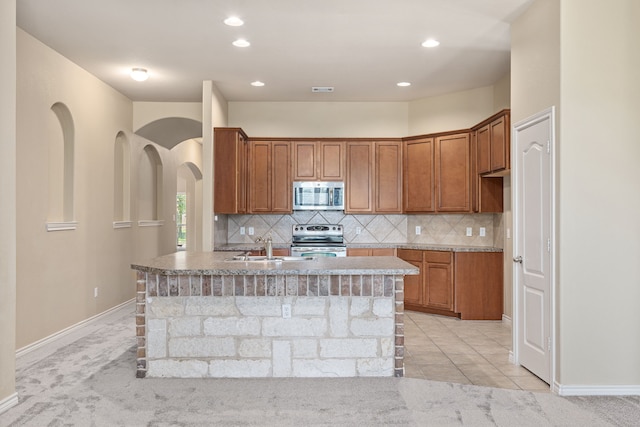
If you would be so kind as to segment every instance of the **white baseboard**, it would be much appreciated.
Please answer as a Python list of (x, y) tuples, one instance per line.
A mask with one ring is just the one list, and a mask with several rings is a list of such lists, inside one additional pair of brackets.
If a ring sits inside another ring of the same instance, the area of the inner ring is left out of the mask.
[(11, 408), (17, 405), (19, 401), (18, 396), (18, 394), (14, 392), (13, 394), (0, 401), (0, 414), (4, 413), (5, 412)]
[(512, 350), (510, 350), (509, 353), (508, 359), (510, 363), (515, 364), (515, 359), (514, 354)]
[(508, 316), (504, 314), (502, 316), (502, 322), (509, 325), (510, 326), (512, 326), (512, 321), (511, 317)]
[(42, 339), (21, 348), (16, 351), (16, 358), (21, 357), (35, 350), (53, 342), (69, 334), (98, 321), (103, 319), (125, 307), (135, 302), (135, 298), (134, 298), (111, 308), (103, 312), (68, 327)]
[(578, 385), (574, 386), (568, 385), (562, 385), (554, 381), (553, 387), (553, 391), (561, 396), (621, 396), (640, 395), (640, 385)]

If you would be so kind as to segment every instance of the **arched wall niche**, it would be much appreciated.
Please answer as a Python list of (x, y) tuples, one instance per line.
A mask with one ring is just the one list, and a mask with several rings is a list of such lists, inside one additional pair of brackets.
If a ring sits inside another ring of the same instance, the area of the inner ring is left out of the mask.
[(161, 157), (156, 149), (153, 145), (149, 144), (144, 147), (138, 167), (138, 215), (139, 221), (158, 221), (162, 220), (161, 216), (162, 208), (163, 176), (163, 167)]
[(49, 135), (48, 148), (48, 177), (49, 193), (47, 223), (47, 230), (52, 231), (60, 230), (75, 229), (77, 225), (74, 221), (74, 168), (75, 128), (72, 114), (66, 105), (60, 102), (56, 102), (51, 107), (52, 116)]
[(130, 145), (129, 141), (125, 133), (121, 131), (116, 135), (114, 147), (114, 227), (123, 227), (130, 226), (131, 216), (130, 190), (131, 186)]

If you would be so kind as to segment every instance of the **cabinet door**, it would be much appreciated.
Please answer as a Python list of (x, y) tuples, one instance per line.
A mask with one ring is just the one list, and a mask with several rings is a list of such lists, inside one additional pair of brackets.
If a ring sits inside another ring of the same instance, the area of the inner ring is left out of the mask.
[(271, 211), (271, 169), (270, 165), (271, 161), (271, 142), (251, 141), (249, 154), (250, 160), (250, 213), (267, 213)]
[(247, 167), (247, 138), (240, 128), (214, 128), (214, 173), (213, 188), (214, 212), (224, 214), (231, 214), (246, 213), (247, 191), (246, 171)]
[(253, 141), (250, 146), (250, 213), (287, 213), (292, 211), (292, 184), (290, 172), (291, 146), (290, 142), (272, 141)]
[(404, 276), (404, 300), (405, 304), (422, 305), (423, 303), (423, 277), (424, 271), (423, 273), (422, 251), (416, 250), (397, 249), (397, 256), (402, 259), (411, 264), (420, 270), (420, 275), (408, 275)]
[(476, 131), (477, 145), (476, 152), (477, 156), (476, 158), (477, 172), (482, 173), (491, 172), (491, 129), (487, 124)]
[(427, 139), (413, 140), (404, 142), (403, 157), (404, 161), (403, 178), (403, 200), (404, 212), (410, 213), (435, 212), (435, 196), (434, 192), (435, 186), (434, 153), (434, 138), (425, 138)]
[(319, 164), (317, 168), (318, 172), (318, 177), (320, 181), (344, 181), (345, 149), (344, 142), (321, 141), (318, 145), (318, 150)]
[(372, 248), (371, 251), (371, 256), (396, 256), (396, 252), (395, 248)]
[(449, 311), (453, 312), (454, 304), (454, 288), (452, 270), (452, 252), (424, 251), (424, 305), (430, 308)]
[(435, 166), (437, 195), (437, 212), (467, 212), (471, 211), (470, 196), (470, 181), (471, 177), (470, 164), (470, 140), (469, 133), (462, 133), (453, 135), (438, 137), (436, 141)]
[(369, 256), (371, 255), (370, 250), (369, 248), (347, 248), (347, 256)]
[(314, 181), (318, 179), (316, 167), (318, 160), (317, 145), (315, 141), (297, 141), (293, 143), (293, 181)]
[(491, 172), (501, 171), (509, 168), (509, 149), (510, 151), (509, 142), (508, 127), (509, 119), (507, 115), (505, 115), (494, 121), (490, 124), (491, 142), (491, 163), (490, 168)]
[(287, 213), (292, 212), (292, 183), (290, 169), (291, 171), (291, 146), (290, 142), (284, 141), (271, 142), (271, 159), (270, 164), (271, 186), (270, 192), (271, 194), (271, 212), (280, 213)]
[(375, 198), (375, 212), (382, 213), (402, 213), (402, 143), (399, 141), (377, 141), (375, 144), (375, 184), (374, 188)]
[(373, 154), (372, 143), (368, 142), (348, 142), (346, 146), (346, 156), (347, 160), (345, 190), (345, 211), (348, 213), (373, 213), (372, 195), (373, 175)]

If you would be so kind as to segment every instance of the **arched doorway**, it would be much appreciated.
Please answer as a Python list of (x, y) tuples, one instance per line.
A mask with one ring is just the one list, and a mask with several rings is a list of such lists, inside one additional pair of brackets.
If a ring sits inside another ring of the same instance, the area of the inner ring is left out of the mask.
[(180, 165), (177, 170), (176, 216), (176, 244), (177, 250), (199, 251), (202, 250), (202, 174), (199, 168), (194, 164), (189, 161)]

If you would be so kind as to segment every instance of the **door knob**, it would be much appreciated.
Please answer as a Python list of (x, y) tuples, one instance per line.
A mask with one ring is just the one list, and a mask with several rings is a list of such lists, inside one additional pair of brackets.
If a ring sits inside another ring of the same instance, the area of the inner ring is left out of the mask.
[(522, 256), (518, 256), (513, 258), (513, 261), (517, 263), (522, 263), (523, 259), (522, 260)]

